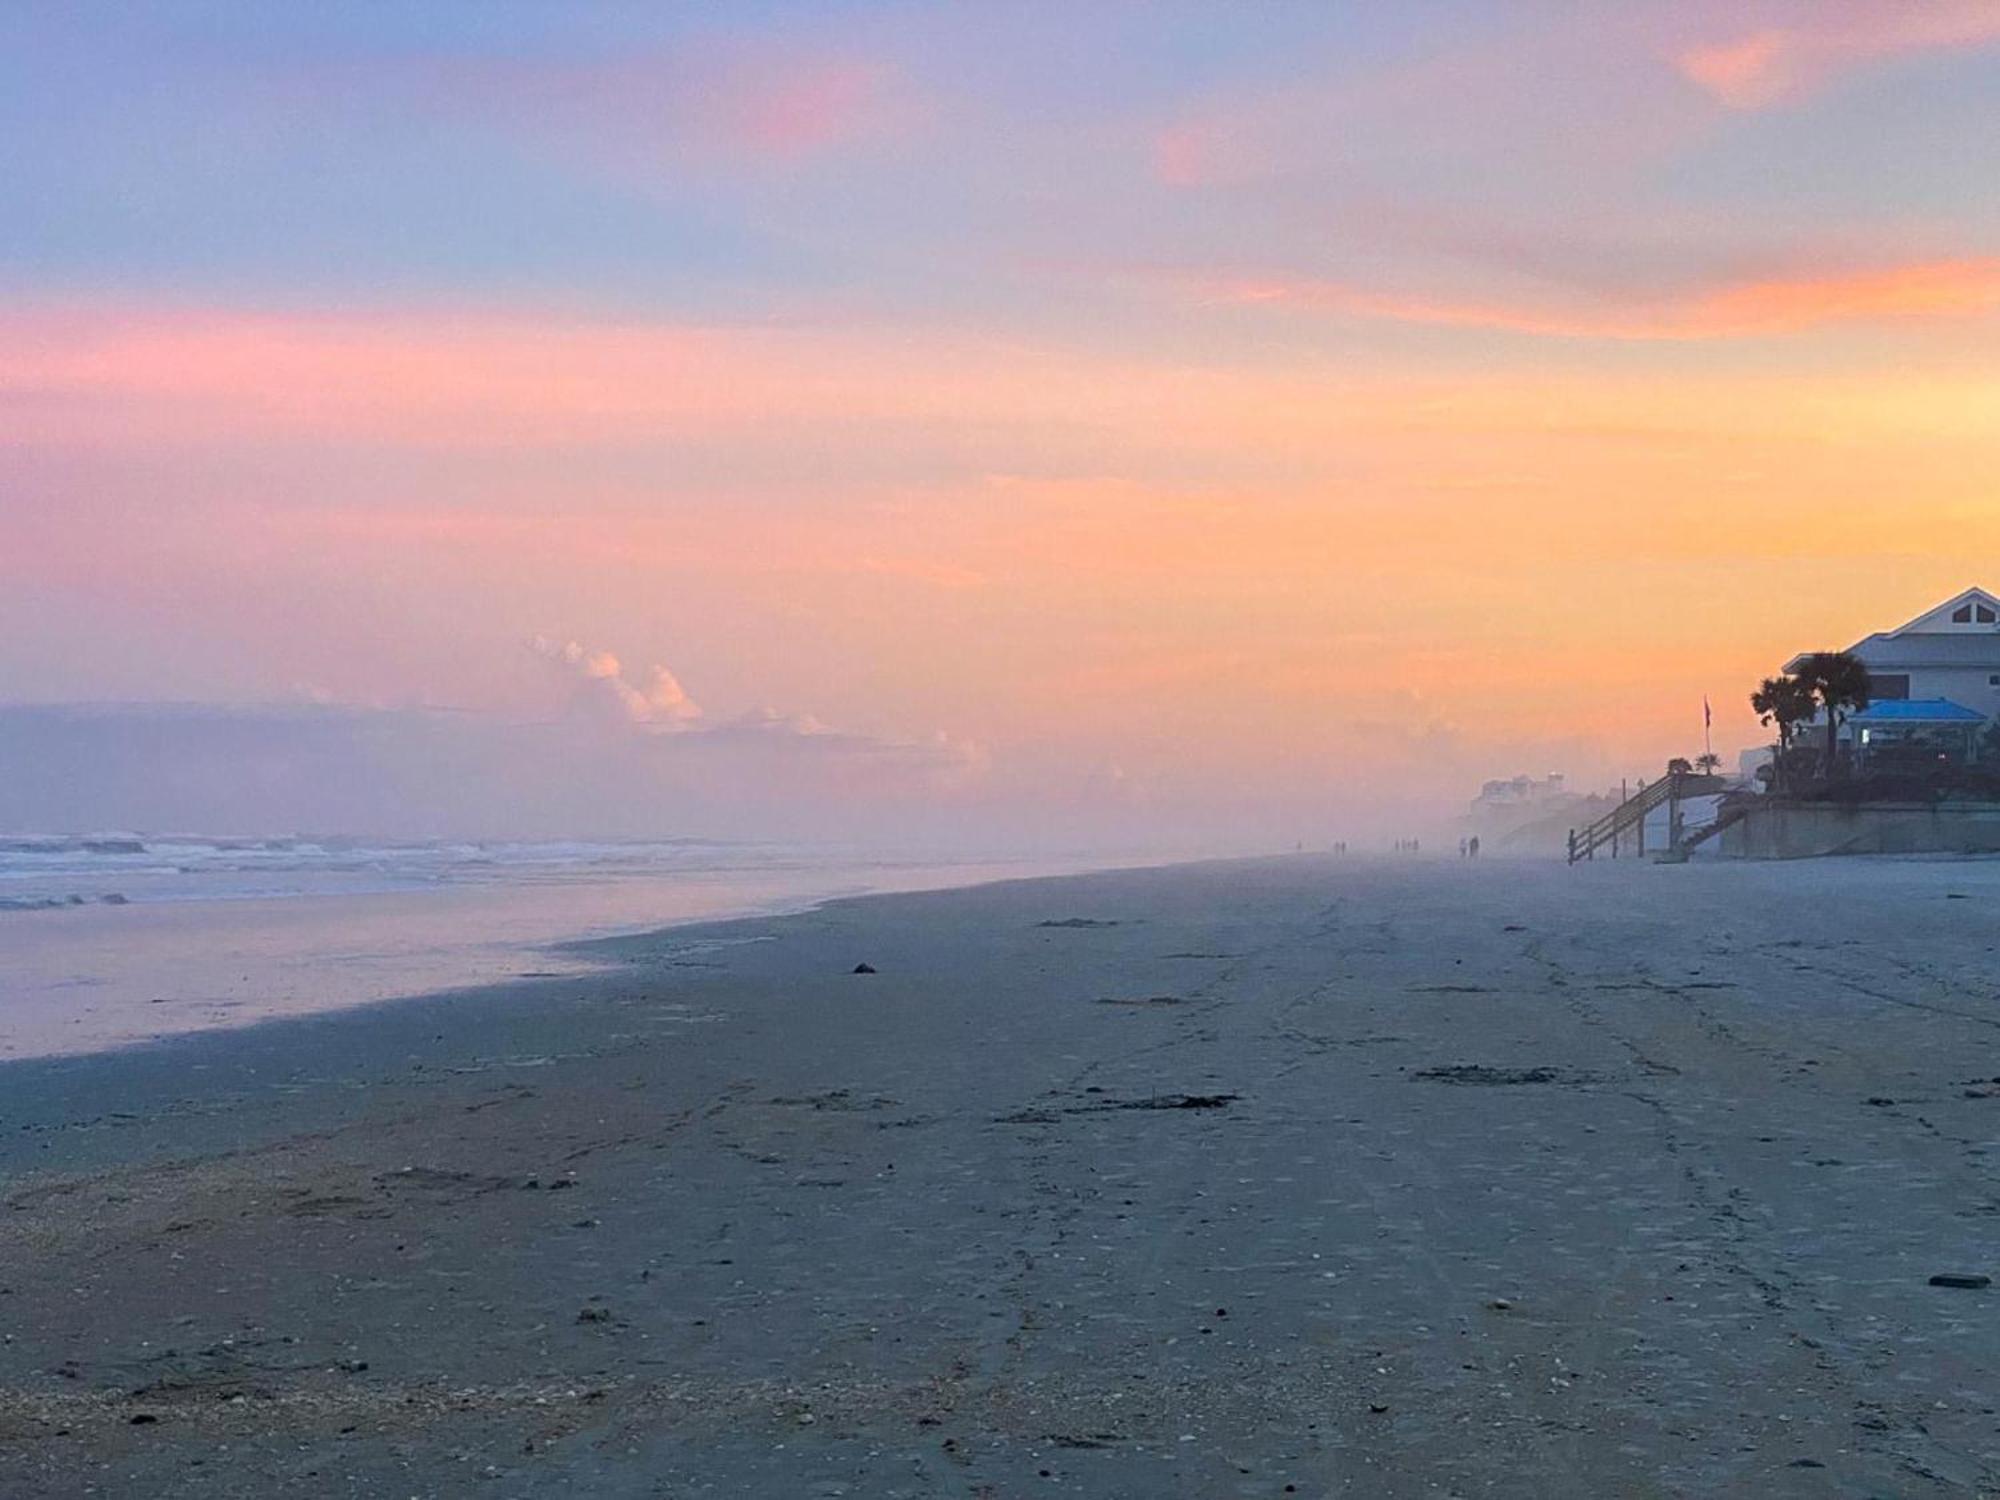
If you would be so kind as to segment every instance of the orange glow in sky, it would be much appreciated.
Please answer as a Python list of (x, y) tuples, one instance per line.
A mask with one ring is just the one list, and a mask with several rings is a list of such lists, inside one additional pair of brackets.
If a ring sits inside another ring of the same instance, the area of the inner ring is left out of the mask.
[[(41, 110), (49, 147), (0, 168), (10, 200), (53, 207), (0, 233), (0, 700), (433, 707), (514, 724), (562, 712), (563, 668), (605, 659), (633, 732), (681, 744), (722, 723), (870, 762), (826, 794), (1053, 818), (1106, 799), (1268, 829), (1463, 800), (1484, 777), (1561, 769), (1589, 785), (1698, 749), (1705, 694), (1724, 751), (1761, 741), (1744, 694), (1795, 651), (1845, 645), (1974, 583), (2000, 589), (2000, 4), (1773, 3), (1550, 10), (1473, 5), (1249, 17), (1230, 7), (1168, 5), (1145, 26), (1116, 7), (1024, 28), (980, 7), (692, 26), (665, 15), (573, 29), (507, 12), (467, 32), (300, 14), (231, 44), (152, 28), (107, 41), (33, 6), (0, 20), (11, 109)], [(58, 64), (95, 80), (55, 98)]]

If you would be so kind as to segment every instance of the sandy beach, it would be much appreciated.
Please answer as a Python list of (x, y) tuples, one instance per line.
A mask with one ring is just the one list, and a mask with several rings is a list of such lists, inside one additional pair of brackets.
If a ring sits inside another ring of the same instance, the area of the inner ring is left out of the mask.
[(0, 1495), (41, 1496), (1387, 1496), (1972, 1496), (2000, 1491), (2000, 1291), (1930, 1282), (1999, 1273), (2000, 863), (1899, 861), (1676, 867), (1302, 858), (1063, 878), (835, 903), (818, 911), (621, 939), (599, 972), (366, 1007), (105, 1054), (0, 1066)]

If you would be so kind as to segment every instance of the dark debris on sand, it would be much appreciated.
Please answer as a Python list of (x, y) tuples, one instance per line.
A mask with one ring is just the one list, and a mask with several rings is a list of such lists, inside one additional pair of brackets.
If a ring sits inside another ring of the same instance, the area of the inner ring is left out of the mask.
[(1522, 1068), (1500, 1068), (1482, 1065), (1446, 1065), (1417, 1070), (1408, 1075), (1415, 1080), (1470, 1086), (1508, 1086), (1586, 1083), (1592, 1081), (1591, 1075), (1577, 1071), (1545, 1066)]
[(1172, 1110), (1208, 1110), (1225, 1108), (1240, 1097), (1233, 1093), (1201, 1094), (1168, 1093), (1127, 1100), (1105, 1100), (1056, 1108), (1030, 1108), (997, 1117), (997, 1123), (1021, 1124), (1052, 1123), (1064, 1116), (1103, 1113), (1131, 1110), (1157, 1111)]

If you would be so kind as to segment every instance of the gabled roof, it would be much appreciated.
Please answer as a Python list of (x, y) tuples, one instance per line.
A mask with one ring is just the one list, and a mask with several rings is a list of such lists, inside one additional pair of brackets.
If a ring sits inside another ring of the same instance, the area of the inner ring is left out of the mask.
[(2000, 673), (2000, 634), (1987, 627), (1955, 636), (1933, 633), (1918, 633), (1902, 636), (1882, 635), (1870, 636), (1850, 649), (1873, 671), (1892, 672), (1926, 668), (1966, 668)]
[[(1897, 669), (1906, 666), (2000, 665), (2000, 606), (2000, 596), (1973, 586), (1891, 630), (1870, 634), (1847, 649), (1873, 666), (1878, 662)], [(1959, 608), (1983, 606), (1995, 616), (1992, 623), (1954, 621), (1951, 617)], [(1784, 665), (1785, 672), (1795, 672), (1808, 653), (1799, 653)]]
[(1881, 633), (1893, 637), (1907, 634), (1961, 632), (1967, 627), (1963, 623), (1952, 621), (1951, 616), (1959, 607), (1969, 604), (1982, 604), (2000, 617), (2000, 597), (1974, 586), (1930, 609), (1895, 629)]
[(1912, 724), (1977, 724), (1985, 722), (1986, 716), (1954, 701), (1942, 698), (1879, 701), (1849, 716), (1849, 722), (1866, 726), (1891, 723)]

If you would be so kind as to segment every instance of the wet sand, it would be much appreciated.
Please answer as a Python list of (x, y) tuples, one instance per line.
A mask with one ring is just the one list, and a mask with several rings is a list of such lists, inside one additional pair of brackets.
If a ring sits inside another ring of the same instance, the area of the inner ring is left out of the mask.
[(1875, 861), (1679, 867), (1293, 860), (1077, 877), (890, 898), (624, 941), (605, 972), (385, 1005), (92, 1057), (0, 1065), (0, 1496), (160, 1496), (1926, 1496), (2000, 1493), (2000, 1290), (1931, 1286), (1933, 1274), (2000, 1274), (2000, 863)]

